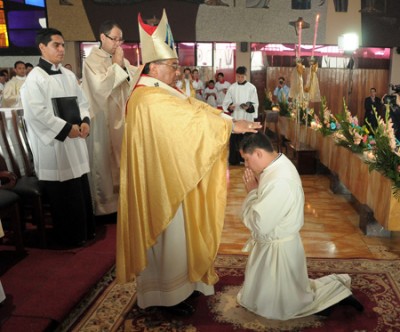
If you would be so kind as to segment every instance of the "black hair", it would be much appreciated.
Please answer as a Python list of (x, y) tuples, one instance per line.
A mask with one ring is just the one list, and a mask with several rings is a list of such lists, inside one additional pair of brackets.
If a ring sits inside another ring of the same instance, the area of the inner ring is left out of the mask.
[(279, 82), (281, 80), (285, 81), (285, 79), (282, 75), (280, 78), (279, 76)]
[(197, 72), (198, 72), (200, 71), (196, 68), (192, 70), (192, 73)]
[(6, 73), (5, 75), (4, 71), (0, 71), (0, 77), (6, 77)]
[(221, 72), (220, 71), (217, 75), (217, 77), (220, 76), (224, 77), (224, 74)]
[(190, 73), (192, 73), (191, 69), (189, 67), (185, 67), (187, 68), (184, 68), (183, 72), (186, 72), (184, 71), (189, 70)]
[(148, 73), (149, 75), (150, 69), (150, 64), (152, 63), (146, 63), (142, 71), (142, 73), (147, 75)]
[(211, 83), (215, 84), (214, 80), (210, 80), (209, 79), (208, 84)]
[(102, 34), (109, 34), (111, 30), (115, 27), (116, 27), (122, 31), (121, 27), (119, 25), (116, 21), (112, 20), (106, 20), (100, 25), (99, 30), (99, 36)]
[(16, 68), (19, 64), (23, 64), (26, 68), (26, 64), (22, 61), (16, 61), (14, 64), (14, 69), (16, 69)]
[(28, 63), (25, 63), (26, 68), (31, 67), (33, 68), (34, 67), (31, 63), (27, 62)]
[(273, 152), (274, 150), (273, 146), (270, 140), (264, 133), (260, 132), (246, 136), (241, 142), (240, 145), (240, 150), (241, 150), (245, 153), (251, 154), (255, 151), (254, 150), (258, 148), (264, 150), (268, 152)]
[(246, 75), (247, 71), (246, 67), (244, 66), (239, 66), (238, 68), (237, 66), (236, 73), (236, 74), (245, 75)]
[(42, 44), (47, 45), (52, 39), (51, 37), (54, 35), (58, 35), (62, 37), (63, 39), (63, 37), (62, 33), (58, 30), (53, 28), (46, 28), (37, 31), (35, 40), (36, 48), (37, 46), (39, 49), (39, 45)]

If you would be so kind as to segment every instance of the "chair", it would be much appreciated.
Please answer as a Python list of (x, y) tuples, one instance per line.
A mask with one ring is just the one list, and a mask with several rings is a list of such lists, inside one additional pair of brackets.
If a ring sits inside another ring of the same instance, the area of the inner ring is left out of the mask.
[[(31, 166), (26, 167), (24, 164), (21, 168), (16, 159), (16, 151), (19, 151), (24, 161), (29, 160), (29, 156), (25, 154), (23, 147), (19, 146), (18, 138), (13, 145), (9, 134), (5, 112), (0, 112), (0, 135), (2, 139), (4, 148), (4, 153), (2, 153), (2, 157), (8, 161), (9, 166), (7, 170), (12, 172), (16, 175), (17, 179), (15, 186), (7, 189), (17, 194), (21, 199), (21, 203), (22, 211), (31, 210), (32, 223), (37, 225), (39, 236), (40, 247), (46, 247), (46, 233), (43, 206), (43, 196), (39, 181), (36, 176), (33, 175), (33, 167)], [(24, 174), (20, 171), (22, 167)], [(27, 220), (26, 216), (23, 220)], [(24, 215), (27, 216), (26, 212)]]
[(272, 143), (276, 146), (276, 150), (280, 153), (282, 149), (281, 140), (281, 136), (279, 128), (279, 112), (274, 111), (270, 110), (264, 110), (262, 127), (264, 134), (266, 134), (270, 139)]
[[(12, 188), (15, 184), (17, 179), (15, 175), (10, 172), (4, 170), (0, 170), (0, 219), (8, 218), (13, 229), (15, 247), (18, 252), (24, 252), (24, 249), (22, 232), (20, 216), (20, 210), (19, 203), (20, 199), (18, 195), (5, 189)], [(6, 165), (4, 159), (0, 161), (0, 169), (4, 169)]]
[(27, 135), (27, 130), (25, 120), (23, 116), (23, 109), (15, 109), (11, 111), (12, 117), (11, 122), (12, 126), (12, 130), (23, 162), (24, 174), (27, 176), (35, 176), (33, 161), (33, 156), (32, 152), (30, 148), (29, 141)]

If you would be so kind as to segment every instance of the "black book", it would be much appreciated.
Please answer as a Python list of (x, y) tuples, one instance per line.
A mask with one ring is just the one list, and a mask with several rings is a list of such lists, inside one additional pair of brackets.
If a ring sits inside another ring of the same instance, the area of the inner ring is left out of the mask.
[(76, 96), (72, 96), (70, 97), (66, 97), (52, 98), (53, 109), (56, 116), (61, 118), (67, 122), (71, 124), (81, 124), (81, 118), (80, 111)]

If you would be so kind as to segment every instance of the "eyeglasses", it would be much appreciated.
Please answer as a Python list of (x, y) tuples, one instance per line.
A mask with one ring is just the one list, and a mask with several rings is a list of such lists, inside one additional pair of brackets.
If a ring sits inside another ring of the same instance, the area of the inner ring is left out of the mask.
[(115, 38), (110, 36), (106, 34), (104, 34), (107, 38), (115, 42), (123, 43), (126, 41), (123, 39)]
[(171, 67), (176, 71), (180, 68), (180, 65), (176, 63), (172, 64), (165, 63), (161, 62), (156, 63), (160, 65), (165, 65)]

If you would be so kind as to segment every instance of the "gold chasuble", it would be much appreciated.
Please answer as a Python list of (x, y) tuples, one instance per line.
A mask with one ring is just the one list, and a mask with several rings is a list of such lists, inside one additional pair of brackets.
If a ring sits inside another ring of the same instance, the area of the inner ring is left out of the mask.
[(210, 285), (215, 284), (218, 280), (213, 264), (219, 246), (225, 211), (227, 188), (226, 180), (228, 144), (233, 122), (220, 116), (221, 111), (193, 98), (188, 98), (179, 91), (156, 79), (143, 75), (128, 101), (125, 132), (122, 146), (121, 161), (120, 196), (117, 227), (117, 280), (122, 283), (132, 281), (147, 265), (146, 251), (154, 245), (157, 237), (168, 227), (178, 208), (182, 203), (184, 212), (189, 278), (191, 282), (201, 281)]

